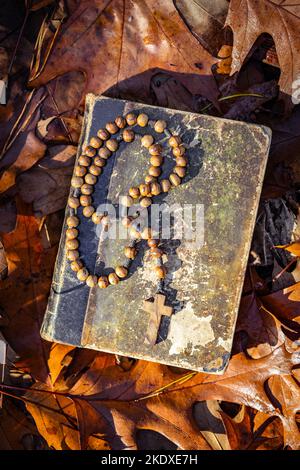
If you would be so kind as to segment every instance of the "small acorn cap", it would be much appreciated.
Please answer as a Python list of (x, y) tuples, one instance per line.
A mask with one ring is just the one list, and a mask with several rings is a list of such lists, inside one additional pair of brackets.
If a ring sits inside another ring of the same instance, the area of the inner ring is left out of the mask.
[(124, 117), (122, 116), (117, 116), (115, 120), (115, 124), (117, 125), (119, 129), (122, 129), (126, 127), (126, 121)]
[(131, 129), (124, 129), (123, 134), (122, 132), (122, 137), (125, 143), (126, 142), (132, 142), (135, 138), (135, 134), (133, 130)]
[(98, 284), (99, 288), (105, 288), (109, 286), (109, 282), (107, 276), (100, 276), (98, 280)]
[(75, 228), (68, 228), (66, 231), (66, 238), (69, 239), (74, 239), (78, 237), (79, 233), (79, 231)]
[(78, 159), (78, 164), (81, 166), (87, 167), (91, 164), (92, 160), (91, 158), (85, 155), (80, 155)]
[(68, 250), (77, 250), (79, 246), (79, 241), (76, 239), (67, 239), (66, 242), (66, 246)]
[(98, 130), (97, 135), (100, 139), (105, 141), (109, 139), (110, 137), (110, 133), (105, 129), (102, 128)]
[(157, 120), (154, 125), (154, 130), (159, 133), (165, 132), (163, 131), (166, 129), (167, 125), (166, 121), (162, 120)]
[(92, 200), (91, 196), (87, 195), (81, 195), (80, 198), (80, 202), (81, 206), (85, 207), (91, 205), (92, 201)]
[(126, 277), (128, 273), (128, 269), (125, 267), (120, 265), (115, 268), (115, 272), (120, 279), (121, 277), (121, 279)]
[(78, 176), (73, 176), (71, 180), (71, 186), (74, 188), (80, 188), (84, 182), (83, 178), (82, 178)]
[(106, 129), (110, 134), (114, 134), (118, 132), (119, 131), (119, 127), (117, 126), (115, 122), (108, 122), (105, 127), (106, 127)]
[(140, 127), (144, 127), (147, 126), (149, 118), (148, 118), (147, 114), (143, 113), (142, 113), (138, 115), (137, 119), (137, 123)]
[(68, 250), (67, 253), (67, 259), (71, 261), (74, 261), (79, 258), (80, 255), (78, 250)]
[(106, 140), (106, 146), (111, 152), (115, 152), (118, 149), (119, 145), (117, 140), (113, 138)]
[(151, 166), (148, 171), (149, 175), (156, 177), (160, 176), (161, 172), (161, 171), (160, 167), (155, 166)]
[(107, 160), (112, 154), (112, 153), (107, 147), (103, 147), (99, 149), (98, 153), (99, 157), (101, 157), (103, 159)]
[(87, 172), (87, 168), (85, 166), (77, 165), (74, 170), (74, 171), (75, 176), (84, 177)]
[(96, 286), (98, 281), (97, 276), (93, 275), (89, 275), (86, 280), (86, 285), (87, 283), (88, 287), (92, 287), (91, 288)]
[(148, 148), (154, 143), (154, 139), (152, 135), (144, 135), (141, 139), (141, 145), (146, 148)]
[(90, 146), (91, 146), (96, 149), (100, 148), (102, 146), (103, 142), (99, 137), (91, 137), (90, 142)]
[(108, 280), (111, 285), (115, 285), (119, 283), (119, 278), (115, 272), (113, 272), (108, 275)]
[(162, 151), (162, 148), (160, 144), (154, 144), (149, 147), (149, 151), (150, 155), (160, 155)]
[(97, 176), (94, 175), (90, 173), (86, 173), (88, 174), (84, 176), (86, 177), (84, 178), (86, 183), (90, 185), (95, 185), (97, 181)]
[(81, 269), (83, 268), (83, 264), (81, 260), (77, 259), (77, 260), (71, 262), (70, 268), (71, 266), (72, 271), (77, 272)]
[(78, 198), (73, 196), (70, 196), (68, 200), (68, 206), (74, 209), (76, 209), (80, 206), (80, 202)]
[(142, 183), (141, 185), (140, 183), (139, 189), (141, 196), (147, 196), (151, 194), (151, 187), (150, 183)]
[(78, 280), (82, 281), (86, 281), (87, 277), (88, 279), (89, 274), (88, 270), (84, 267), (82, 268), (77, 272), (77, 276)]
[(135, 114), (133, 113), (128, 113), (125, 117), (126, 121), (129, 126), (132, 126), (136, 124), (137, 119)]
[(86, 145), (84, 152), (88, 157), (92, 157), (95, 156), (96, 152), (96, 149), (89, 145), (87, 147)]
[(98, 166), (94, 165), (91, 165), (89, 169), (89, 171), (92, 175), (96, 176), (100, 176), (100, 175), (102, 172), (102, 168)]
[(130, 187), (129, 191), (129, 195), (133, 198), (138, 198), (140, 195), (140, 191), (138, 187)]
[(68, 227), (70, 228), (77, 227), (79, 225), (80, 221), (78, 217), (74, 216), (69, 216), (66, 221)]
[(87, 184), (89, 183), (84, 183), (81, 188), (81, 193), (85, 195), (91, 195), (93, 193), (94, 189), (93, 185)]
[(170, 137), (168, 142), (171, 147), (176, 147), (181, 144), (181, 140), (180, 136), (176, 135), (174, 135)]
[(179, 146), (173, 148), (173, 153), (175, 157), (178, 157), (183, 156), (186, 150), (184, 146), (183, 145), (179, 145)]
[(82, 212), (84, 216), (88, 218), (92, 216), (92, 214), (95, 212), (95, 208), (94, 207), (90, 205), (91, 206), (87, 206), (83, 208), (83, 212)]

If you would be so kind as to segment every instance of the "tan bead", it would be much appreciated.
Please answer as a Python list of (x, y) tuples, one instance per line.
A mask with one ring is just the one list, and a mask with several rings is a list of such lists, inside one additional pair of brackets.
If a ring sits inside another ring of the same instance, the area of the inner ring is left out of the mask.
[(126, 257), (126, 258), (130, 259), (134, 259), (136, 256), (137, 252), (136, 248), (132, 247), (128, 247), (130, 246), (126, 247), (125, 246), (124, 253)]
[(170, 137), (168, 142), (171, 147), (176, 147), (180, 145), (181, 143), (181, 138), (179, 136), (175, 135)]
[(82, 156), (79, 156), (78, 160), (78, 164), (82, 166), (87, 167), (91, 164), (92, 160), (91, 158), (84, 155), (80, 155)]
[(93, 175), (89, 173), (85, 176), (85, 182), (90, 185), (95, 185), (97, 181), (97, 176)]
[(125, 207), (131, 207), (134, 203), (134, 201), (132, 197), (130, 196), (122, 196), (120, 199), (120, 203)]
[(111, 285), (117, 285), (119, 282), (119, 278), (115, 272), (108, 274), (108, 280)]
[(153, 144), (154, 140), (154, 139), (152, 135), (144, 135), (141, 139), (141, 144), (143, 147), (148, 148)]
[(78, 217), (74, 216), (69, 216), (66, 221), (68, 227), (70, 228), (77, 227), (79, 225), (80, 221)]
[(131, 187), (129, 190), (129, 195), (133, 198), (138, 198), (140, 195), (140, 191), (138, 187)]
[(75, 228), (68, 228), (66, 231), (66, 238), (69, 239), (73, 239), (77, 238), (79, 233), (77, 229)]
[(150, 250), (150, 255), (154, 258), (161, 258), (163, 254), (163, 251), (160, 249), (156, 247), (152, 247)]
[(118, 132), (119, 130), (119, 129), (115, 122), (108, 122), (106, 125), (106, 129), (110, 134), (114, 134)]
[(155, 177), (150, 175), (146, 175), (145, 178), (145, 182), (146, 184), (150, 183), (155, 182), (157, 181), (157, 177), (156, 179)]
[(86, 156), (91, 157), (92, 157), (96, 155), (96, 149), (91, 146), (90, 147), (89, 145), (85, 147), (85, 152)]
[(107, 140), (106, 142), (106, 146), (111, 152), (115, 152), (118, 148), (119, 145), (116, 139), (110, 138), (112, 139)]
[(128, 143), (133, 141), (135, 137), (135, 134), (133, 130), (129, 129), (125, 129), (122, 134), (122, 137), (125, 142), (129, 142)]
[(81, 193), (85, 195), (90, 195), (92, 194), (94, 190), (93, 185), (92, 185), (85, 183), (84, 183), (81, 188)]
[(183, 178), (184, 177), (186, 173), (186, 169), (183, 167), (179, 166), (175, 166), (173, 169), (173, 172), (177, 174), (180, 178)]
[(145, 240), (151, 239), (152, 235), (152, 231), (149, 227), (145, 227), (141, 232), (141, 238)]
[(173, 186), (176, 187), (180, 185), (181, 183), (181, 178), (176, 174), (172, 173), (169, 178), (170, 181)]
[(165, 179), (163, 180), (161, 180), (160, 183), (162, 191), (162, 192), (166, 193), (167, 192), (171, 189), (171, 184), (169, 180)]
[(74, 261), (78, 259), (79, 257), (79, 251), (77, 250), (68, 250), (67, 253), (67, 259), (71, 261)]
[(115, 124), (117, 125), (119, 129), (122, 129), (126, 127), (126, 122), (125, 118), (121, 116), (117, 116), (115, 120)]
[(149, 183), (142, 183), (142, 185), (141, 183), (139, 187), (140, 195), (143, 196), (147, 196), (151, 194), (151, 187)]
[(128, 113), (125, 117), (126, 121), (129, 126), (132, 126), (136, 124), (136, 115), (133, 113)]
[(159, 133), (165, 132), (163, 131), (166, 129), (167, 125), (166, 121), (162, 120), (159, 120), (155, 122), (154, 126), (154, 130)]
[(77, 250), (78, 246), (79, 248), (79, 243), (77, 239), (70, 239), (66, 240), (66, 245), (67, 249), (72, 250)]
[(138, 115), (137, 119), (137, 123), (140, 127), (144, 127), (147, 126), (149, 118), (148, 118), (147, 114), (143, 113), (142, 113)]
[(75, 272), (79, 272), (78, 271), (83, 268), (83, 262), (78, 259), (74, 261), (72, 261), (71, 265), (71, 269)]
[(126, 267), (122, 266), (118, 266), (115, 268), (115, 272), (120, 279), (121, 277), (121, 279), (126, 277), (128, 273), (128, 269)]
[(95, 211), (94, 207), (92, 206), (87, 206), (83, 208), (83, 215), (88, 218), (92, 216)]
[(98, 280), (98, 284), (99, 288), (107, 288), (109, 284), (109, 282), (107, 276), (100, 276)]
[(103, 214), (97, 214), (95, 211), (92, 216), (92, 219), (93, 223), (97, 225), (98, 224), (100, 224), (103, 217)]
[(150, 158), (150, 162), (152, 166), (157, 167), (161, 166), (161, 165), (163, 161), (163, 157), (159, 155), (155, 155), (157, 156), (153, 156)]
[(100, 148), (102, 146), (103, 142), (99, 137), (91, 137), (90, 142), (90, 146), (91, 146), (96, 149)]
[(98, 130), (97, 135), (101, 140), (105, 141), (110, 138), (110, 133), (105, 129), (102, 128)]
[(89, 275), (87, 279), (86, 280), (86, 284), (91, 288), (96, 286), (97, 284), (97, 280), (98, 282), (97, 276), (93, 275)]
[(87, 173), (87, 168), (83, 166), (77, 165), (75, 168), (74, 172), (75, 176), (82, 177)]
[(84, 182), (83, 179), (83, 178), (77, 176), (73, 176), (71, 180), (71, 186), (74, 188), (80, 188)]
[(147, 244), (148, 242), (148, 246), (151, 248), (154, 248), (158, 246), (159, 242), (158, 240), (154, 239), (148, 239)]
[(162, 148), (160, 144), (154, 144), (149, 147), (149, 151), (150, 155), (154, 156), (155, 155), (160, 155), (162, 151)]
[(152, 182), (150, 188), (151, 186), (151, 194), (154, 196), (159, 195), (161, 192), (161, 188), (159, 183), (157, 182)]
[(173, 149), (173, 154), (175, 157), (179, 157), (183, 155), (184, 155), (186, 149), (185, 148), (183, 145), (179, 145), (181, 146), (175, 147)]
[(141, 197), (140, 204), (141, 206), (147, 208), (145, 207), (149, 207), (151, 205), (152, 201), (150, 197), (143, 197), (142, 199)]
[(176, 158), (176, 166), (185, 167), (187, 166), (187, 161), (186, 157), (182, 156)]
[(151, 166), (148, 171), (149, 175), (156, 177), (160, 176), (161, 172), (161, 171), (160, 167)]
[(158, 266), (156, 267), (155, 268), (155, 273), (159, 279), (163, 279), (165, 278), (167, 273), (167, 269), (163, 266)]
[(106, 147), (101, 147), (103, 148), (99, 149), (98, 153), (99, 157), (100, 157), (105, 160), (107, 160), (112, 154), (110, 150)]
[(77, 276), (78, 280), (82, 281), (86, 281), (87, 277), (88, 279), (89, 274), (88, 270), (84, 267), (82, 268), (77, 272)]
[(68, 203), (69, 207), (73, 208), (74, 209), (78, 208), (80, 206), (80, 202), (78, 198), (73, 196), (70, 196), (68, 200)]
[(106, 164), (106, 159), (103, 158), (99, 156), (96, 156), (94, 159), (94, 165), (98, 166), (96, 167), (101, 167), (101, 168), (105, 166)]
[(91, 205), (92, 201), (92, 200), (91, 196), (87, 195), (81, 195), (80, 198), (80, 202), (81, 206), (86, 207), (90, 205)]
[(131, 218), (133, 217), (123, 217), (121, 221), (122, 225), (126, 228), (128, 228), (131, 224), (133, 219)]
[(95, 165), (91, 165), (89, 169), (89, 171), (92, 175), (99, 176), (102, 172), (102, 168)]

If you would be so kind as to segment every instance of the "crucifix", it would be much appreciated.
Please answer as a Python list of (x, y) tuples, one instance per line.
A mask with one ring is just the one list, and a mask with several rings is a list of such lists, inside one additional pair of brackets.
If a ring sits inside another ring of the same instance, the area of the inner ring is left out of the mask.
[(161, 321), (161, 317), (164, 316), (170, 317), (173, 312), (173, 308), (165, 305), (165, 295), (156, 293), (154, 297), (153, 301), (148, 299), (149, 300), (144, 300), (143, 305), (143, 310), (150, 313), (150, 317), (148, 327), (146, 332), (145, 343), (149, 345), (155, 345), (157, 338), (159, 328)]

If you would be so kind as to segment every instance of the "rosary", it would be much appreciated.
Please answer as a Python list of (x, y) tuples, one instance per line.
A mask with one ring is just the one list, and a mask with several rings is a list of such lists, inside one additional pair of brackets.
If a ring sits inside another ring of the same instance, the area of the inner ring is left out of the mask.
[[(78, 237), (80, 221), (77, 214), (77, 210), (81, 205), (83, 216), (91, 219), (94, 224), (101, 224), (106, 231), (109, 224), (109, 216), (105, 213), (98, 213), (93, 206), (92, 194), (96, 183), (104, 168), (108, 159), (118, 149), (121, 142), (131, 143), (135, 138), (136, 134), (132, 127), (139, 126), (143, 128), (150, 126), (159, 134), (164, 133), (168, 139), (168, 143), (175, 158), (175, 166), (167, 179), (158, 180), (163, 163), (162, 146), (156, 143), (150, 134), (142, 135), (140, 144), (149, 151), (151, 165), (143, 182), (138, 186), (130, 187), (128, 195), (121, 197), (121, 204), (128, 208), (137, 203), (143, 208), (148, 208), (152, 203), (152, 198), (162, 193), (166, 193), (180, 184), (186, 172), (187, 160), (185, 156), (185, 148), (179, 135), (171, 135), (164, 120), (151, 121), (144, 112), (137, 116), (133, 113), (128, 113), (125, 117), (119, 116), (112, 122), (108, 122), (104, 128), (99, 129), (96, 136), (91, 138), (83, 153), (78, 159), (71, 182), (72, 194), (69, 198), (68, 203), (70, 214), (67, 218), (66, 243), (67, 257), (71, 264), (71, 269), (77, 273), (77, 279), (84, 282), (90, 287), (97, 287), (104, 289), (111, 285), (116, 285), (127, 277), (130, 264), (136, 256), (138, 242), (146, 239), (150, 252), (150, 256), (158, 262), (155, 271), (159, 282), (158, 288), (153, 301), (145, 300), (143, 308), (150, 314), (150, 320), (146, 338), (148, 344), (154, 345), (157, 339), (157, 332), (160, 324), (161, 316), (171, 316), (173, 309), (165, 305), (165, 296), (160, 293), (163, 289), (163, 283), (167, 273), (167, 269), (162, 262), (163, 251), (159, 246), (160, 240), (153, 238), (152, 230), (148, 227), (139, 228), (135, 222), (135, 217), (126, 215), (121, 221), (123, 226), (128, 229), (131, 240), (124, 250), (126, 261), (121, 265), (116, 266), (111, 274), (98, 276), (89, 273), (80, 258)], [(120, 135), (115, 138), (111, 136), (117, 134), (121, 131)]]

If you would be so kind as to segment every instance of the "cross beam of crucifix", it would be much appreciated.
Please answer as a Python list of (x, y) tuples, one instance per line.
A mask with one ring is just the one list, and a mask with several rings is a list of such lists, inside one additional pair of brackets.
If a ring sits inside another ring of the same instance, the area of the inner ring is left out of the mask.
[(151, 314), (150, 315), (148, 327), (146, 332), (145, 343), (149, 345), (155, 345), (162, 316), (166, 316), (170, 317), (173, 312), (173, 308), (165, 305), (165, 301), (166, 297), (162, 294), (155, 294), (153, 301), (151, 300), (144, 300), (143, 305), (143, 310)]

